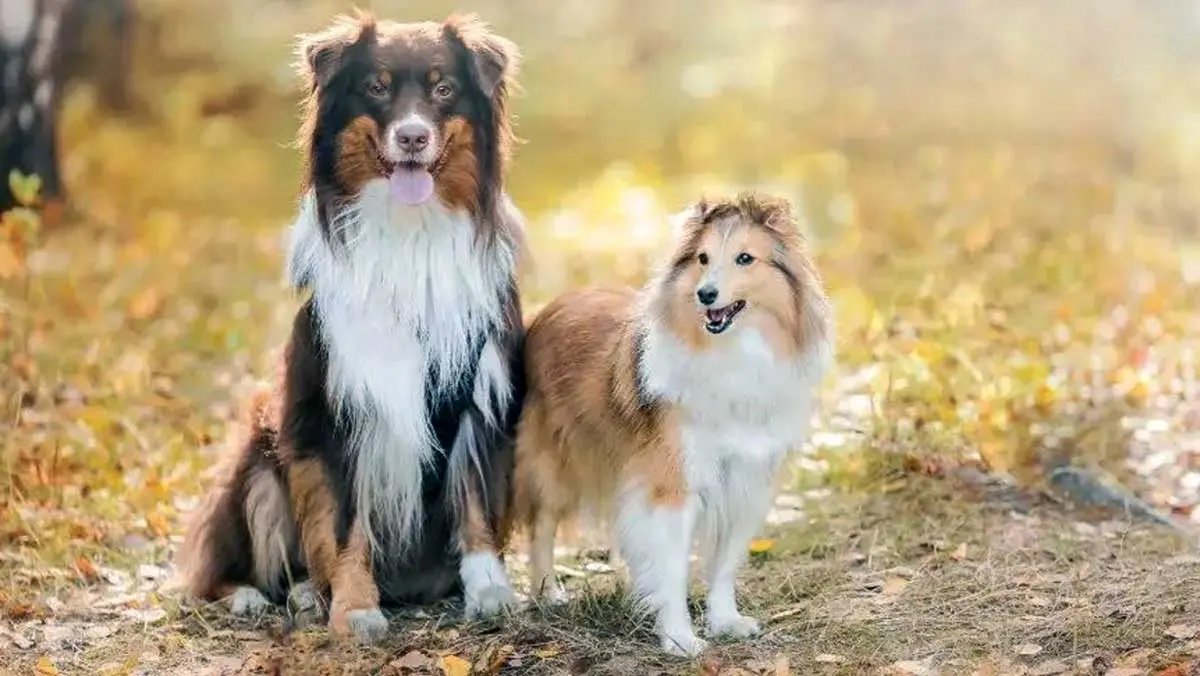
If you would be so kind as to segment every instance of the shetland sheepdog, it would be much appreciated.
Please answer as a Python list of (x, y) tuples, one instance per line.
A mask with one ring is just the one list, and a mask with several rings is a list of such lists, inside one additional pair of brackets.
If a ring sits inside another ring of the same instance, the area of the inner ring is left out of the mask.
[(555, 534), (559, 522), (586, 507), (611, 514), (622, 559), (628, 567), (634, 592), (656, 618), (656, 630), (664, 651), (694, 656), (707, 646), (694, 632), (686, 600), (693, 535), (702, 535), (707, 563), (707, 635), (751, 636), (759, 631), (759, 622), (741, 614), (735, 598), (735, 575), (772, 502), (772, 491), (787, 452), (805, 441), (820, 381), (833, 359), (831, 308), (787, 201), (745, 193), (733, 199), (702, 202), (682, 215), (677, 248), (661, 272), (640, 291), (593, 288), (568, 292), (549, 303), (528, 326), (525, 343), (526, 396), (517, 431), (515, 509), (529, 533), (533, 595), (553, 599), (562, 595), (552, 572)]
[(307, 578), (306, 593), (328, 594), (329, 624), (333, 632), (371, 642), (388, 629), (380, 603), (429, 601), (462, 591), (468, 616), (492, 614), (509, 604), (513, 595), (499, 553), (508, 533), (514, 428), (522, 394), (520, 353), (523, 330), (516, 277), (523, 241), (521, 217), (502, 188), (512, 137), (506, 103), (519, 57), (516, 47), (473, 17), (453, 17), (444, 22), (400, 23), (360, 15), (339, 18), (322, 32), (300, 37), (299, 68), (306, 88), (300, 142), (307, 162), (299, 213), (291, 231), (289, 274), (294, 288), (310, 292), (295, 317), (278, 388), (252, 406), (246, 437), (229, 455), (223, 477), (199, 512), (185, 541), (182, 565), (192, 595), (211, 600), (232, 593), (234, 612), (250, 611), (285, 599), (292, 582)]

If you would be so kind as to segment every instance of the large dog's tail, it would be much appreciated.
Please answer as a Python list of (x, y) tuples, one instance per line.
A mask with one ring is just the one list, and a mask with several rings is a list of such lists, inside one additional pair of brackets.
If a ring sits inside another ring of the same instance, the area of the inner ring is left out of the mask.
[(263, 387), (252, 396), (236, 437), (217, 467), (217, 477), (211, 491), (192, 518), (179, 557), (182, 581), (188, 594), (196, 599), (213, 600), (223, 597), (239, 586), (252, 585), (278, 604), (284, 599), (289, 581), (301, 574), (297, 532), (281, 470), (277, 463), (278, 418), (274, 392)]

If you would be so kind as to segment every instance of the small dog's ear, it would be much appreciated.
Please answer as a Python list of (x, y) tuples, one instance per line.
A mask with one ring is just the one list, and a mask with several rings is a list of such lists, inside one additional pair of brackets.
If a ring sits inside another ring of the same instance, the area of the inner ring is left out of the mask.
[(683, 234), (690, 221), (701, 217), (706, 207), (704, 199), (694, 204), (690, 205), (679, 211), (672, 214), (668, 215), (667, 219), (672, 236), (678, 238)]
[(492, 32), (487, 24), (472, 14), (451, 16), (444, 24), (445, 31), (463, 44), (471, 56), (470, 70), (480, 90), (490, 99), (498, 94), (503, 95), (515, 79), (520, 60), (520, 52), (515, 43)]
[(352, 16), (338, 16), (329, 27), (316, 33), (298, 35), (296, 41), (296, 68), (310, 89), (327, 85), (342, 65), (345, 52), (353, 45), (373, 39), (375, 34), (375, 20), (369, 13), (359, 10)]

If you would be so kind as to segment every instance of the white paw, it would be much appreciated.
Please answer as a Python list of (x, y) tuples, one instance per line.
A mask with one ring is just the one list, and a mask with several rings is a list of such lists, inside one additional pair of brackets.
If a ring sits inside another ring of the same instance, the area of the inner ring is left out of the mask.
[(492, 616), (515, 605), (516, 601), (515, 595), (508, 585), (495, 583), (466, 594), (465, 603), (465, 614), (468, 619), (479, 619)]
[(288, 606), (297, 625), (303, 627), (322, 619), (324, 615), (324, 602), (316, 588), (311, 582), (305, 581), (290, 587), (288, 598)]
[(708, 647), (708, 643), (690, 631), (684, 632), (678, 632), (661, 635), (661, 647), (668, 654), (681, 657), (695, 657), (704, 651)]
[(742, 639), (757, 635), (761, 630), (759, 622), (753, 618), (743, 615), (734, 615), (730, 616), (710, 618), (708, 624), (708, 632), (710, 636), (725, 636)]
[(547, 587), (542, 593), (539, 598), (539, 603), (546, 605), (560, 605), (568, 602), (569, 598), (564, 588), (556, 582), (547, 582)]
[(273, 605), (257, 588), (250, 586), (241, 586), (231, 595), (231, 614), (240, 617), (245, 617), (261, 614)]
[(375, 643), (384, 637), (388, 630), (388, 622), (379, 609), (360, 609), (347, 611), (346, 618), (350, 632), (357, 641), (364, 643)]

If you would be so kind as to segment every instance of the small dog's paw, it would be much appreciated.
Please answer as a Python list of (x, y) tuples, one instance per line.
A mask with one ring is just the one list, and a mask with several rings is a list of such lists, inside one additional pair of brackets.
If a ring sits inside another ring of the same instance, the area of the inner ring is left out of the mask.
[(512, 607), (516, 604), (516, 598), (511, 588), (504, 584), (492, 584), (466, 595), (465, 604), (465, 614), (468, 619), (480, 619), (490, 617)]
[(250, 586), (241, 586), (231, 595), (230, 608), (232, 614), (239, 617), (245, 617), (258, 615), (270, 608), (272, 604), (257, 588)]
[(757, 635), (761, 630), (759, 622), (753, 618), (743, 615), (734, 615), (727, 617), (720, 617), (710, 618), (708, 625), (708, 632), (710, 636), (724, 636), (742, 639)]
[(288, 597), (288, 607), (291, 613), (295, 625), (300, 628), (306, 627), (317, 623), (323, 619), (325, 612), (323, 599), (315, 586), (311, 582), (305, 581), (291, 587)]
[(680, 632), (672, 634), (661, 635), (661, 647), (668, 654), (681, 657), (694, 657), (702, 653), (708, 646), (707, 642), (690, 631), (686, 633)]
[(376, 643), (386, 635), (388, 630), (388, 621), (377, 607), (367, 609), (357, 609), (340, 612), (336, 610), (331, 613), (330, 626), (331, 631), (339, 635), (348, 636), (361, 643)]

